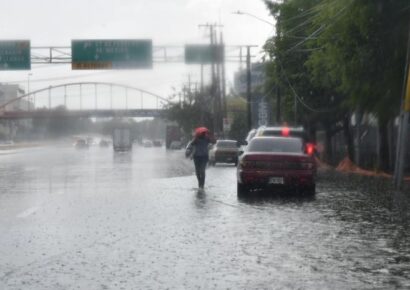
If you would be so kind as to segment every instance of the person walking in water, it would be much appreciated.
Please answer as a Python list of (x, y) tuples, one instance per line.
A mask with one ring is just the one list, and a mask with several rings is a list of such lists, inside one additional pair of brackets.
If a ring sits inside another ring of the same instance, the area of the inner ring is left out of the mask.
[(205, 175), (206, 167), (208, 162), (209, 156), (208, 154), (209, 144), (214, 143), (209, 134), (209, 130), (204, 127), (200, 127), (195, 130), (195, 136), (193, 140), (189, 143), (186, 149), (186, 157), (192, 157), (194, 162), (195, 168), (196, 176), (198, 180), (198, 185), (199, 189), (203, 189), (205, 182)]

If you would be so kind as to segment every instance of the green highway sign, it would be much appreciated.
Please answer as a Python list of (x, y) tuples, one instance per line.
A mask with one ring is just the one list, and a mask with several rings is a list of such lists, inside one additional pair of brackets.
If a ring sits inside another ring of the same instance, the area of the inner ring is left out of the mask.
[(152, 40), (137, 40), (129, 39), (127, 40), (72, 40), (71, 48), (72, 54), (72, 69), (75, 70), (100, 69), (143, 69), (152, 68), (153, 59), (152, 46)]
[(195, 44), (191, 45), (185, 45), (185, 64), (201, 64), (222, 63), (224, 60), (224, 45), (208, 45)]
[(5, 40), (7, 41), (2, 40), (0, 43), (0, 70), (31, 70), (30, 49), (30, 40)]

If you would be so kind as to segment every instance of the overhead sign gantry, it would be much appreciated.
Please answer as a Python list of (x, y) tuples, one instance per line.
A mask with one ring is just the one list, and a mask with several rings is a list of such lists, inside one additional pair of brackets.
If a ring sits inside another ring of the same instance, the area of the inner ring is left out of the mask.
[(185, 45), (185, 64), (205, 64), (220, 63), (224, 62), (224, 45), (215, 44), (213, 45), (191, 44), (189, 45)]
[(0, 42), (0, 70), (31, 70), (30, 47), (30, 40), (5, 40)]
[[(71, 46), (30, 46), (30, 40), (0, 40), (0, 70), (30, 70), (33, 64), (70, 64), (73, 70), (126, 69), (151, 69), (154, 63), (174, 63), (199, 64), (203, 65), (212, 64), (220, 64), (224, 62), (242, 62), (242, 48), (248, 47), (248, 45), (227, 46), (222, 44), (190, 44), (178, 46), (154, 46), (152, 40), (144, 39), (125, 39), (121, 40), (103, 39), (86, 39), (82, 40), (72, 40)], [(225, 48), (229, 48), (230, 54), (225, 55)], [(240, 50), (239, 55), (235, 55), (231, 52)]]
[(152, 44), (152, 40), (139, 40), (130, 39), (126, 40), (72, 40), (71, 49), (72, 60), (71, 61), (73, 70), (86, 70), (90, 69), (94, 70), (99, 69), (148, 69), (152, 68), (153, 61)]

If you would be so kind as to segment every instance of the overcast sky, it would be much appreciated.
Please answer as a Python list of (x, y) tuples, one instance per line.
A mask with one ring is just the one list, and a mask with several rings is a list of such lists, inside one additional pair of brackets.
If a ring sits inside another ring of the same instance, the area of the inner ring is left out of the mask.
[[(0, 0), (2, 10), (0, 20), (0, 39), (31, 39), (31, 46), (70, 46), (72, 39), (153, 39), (153, 45), (183, 45), (187, 43), (208, 42), (206, 30), (198, 28), (198, 24), (213, 23), (222, 23), (226, 45), (249, 44), (259, 45), (254, 50), (255, 54), (261, 51), (261, 47), (266, 39), (273, 34), (273, 28), (267, 24), (248, 16), (232, 15), (233, 11), (242, 10), (267, 20), (272, 21), (262, 0), (69, 0)], [(33, 65), (31, 71), (15, 72), (0, 72), (0, 82), (11, 82), (20, 81), (21, 86), (25, 88), (27, 84), (28, 73), (33, 73), (30, 77), (30, 90), (73, 81), (111, 81), (131, 85), (165, 96), (171, 94), (171, 86), (179, 88), (191, 73), (193, 81), (199, 81), (199, 67), (194, 65), (154, 63), (154, 70), (100, 71), (72, 71), (70, 65)], [(230, 64), (227, 69), (228, 73), (228, 86), (232, 81), (234, 72), (239, 64)]]

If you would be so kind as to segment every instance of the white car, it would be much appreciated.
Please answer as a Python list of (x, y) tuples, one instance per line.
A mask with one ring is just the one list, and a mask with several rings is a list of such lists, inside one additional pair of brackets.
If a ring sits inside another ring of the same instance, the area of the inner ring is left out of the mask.
[(143, 143), (143, 147), (148, 148), (154, 147), (153, 146), (153, 142), (150, 140), (144, 140)]
[(172, 141), (170, 145), (170, 149), (174, 150), (178, 150), (182, 149), (182, 142), (180, 141)]

